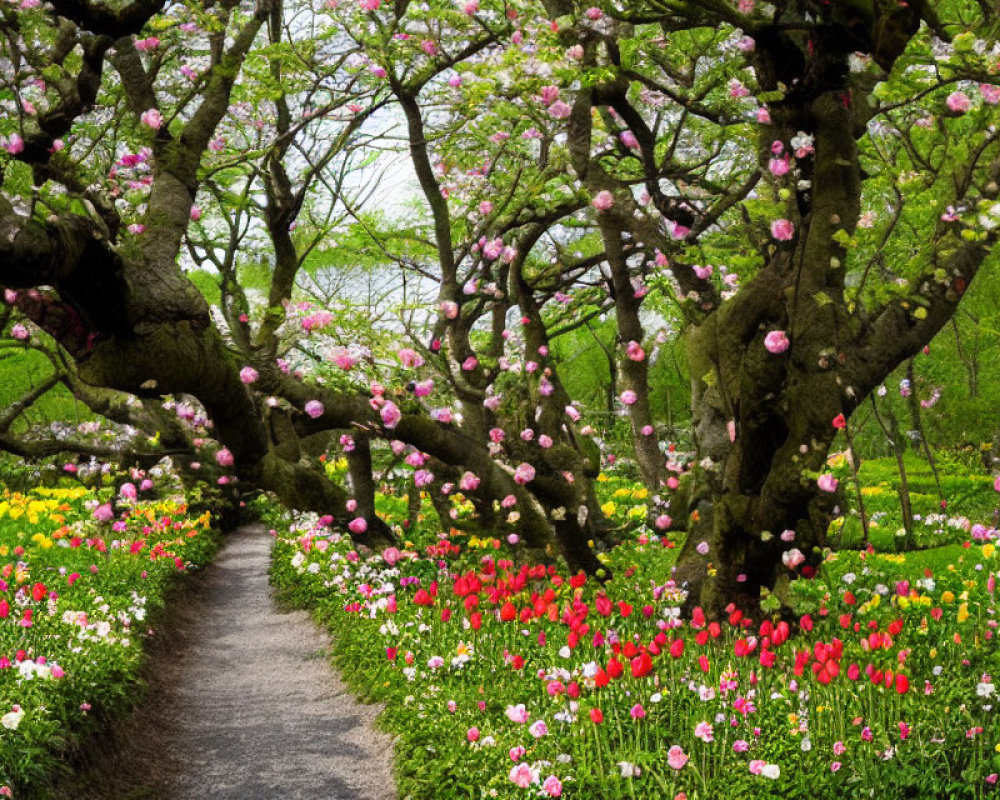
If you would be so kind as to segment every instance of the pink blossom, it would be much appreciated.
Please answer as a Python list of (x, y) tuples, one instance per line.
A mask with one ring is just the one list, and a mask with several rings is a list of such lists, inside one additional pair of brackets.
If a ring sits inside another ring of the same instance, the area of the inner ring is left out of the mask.
[(749, 762), (749, 770), (751, 774), (757, 775), (761, 775), (767, 765), (767, 761), (756, 759)]
[(128, 482), (121, 485), (119, 493), (123, 500), (134, 501), (137, 499), (137, 489), (133, 483)]
[(423, 469), (418, 469), (414, 474), (414, 484), (419, 488), (426, 486), (433, 482), (435, 477), (433, 472)]
[(603, 12), (600, 8), (594, 7), (590, 7), (584, 12), (586, 16), (589, 20), (595, 21), (601, 19), (603, 16)]
[(459, 308), (457, 302), (446, 300), (441, 302), (439, 306), (441, 311), (446, 318), (450, 320), (457, 318), (459, 312)]
[(530, 713), (526, 709), (523, 703), (515, 706), (508, 706), (505, 710), (506, 716), (512, 721), (519, 724), (525, 724), (530, 717)]
[(368, 525), (366, 520), (362, 517), (356, 517), (349, 522), (348, 527), (351, 532), (355, 534), (360, 534), (367, 531)]
[(359, 4), (362, 10), (370, 12), (378, 10), (381, 4), (381, 0), (360, 0)]
[(218, 465), (224, 467), (231, 467), (234, 463), (234, 458), (232, 453), (227, 448), (223, 447), (215, 453), (215, 459)]
[(245, 384), (251, 384), (257, 381), (259, 377), (259, 373), (253, 367), (245, 366), (240, 371), (240, 380)]
[(829, 493), (832, 493), (836, 491), (838, 485), (838, 481), (831, 473), (825, 473), (820, 475), (817, 481), (818, 486), (821, 491)]
[(110, 502), (106, 502), (96, 507), (93, 512), (93, 516), (95, 520), (101, 523), (106, 523), (111, 521), (114, 517), (114, 513)]
[(375, 77), (381, 79), (387, 77), (387, 72), (385, 68), (380, 65), (374, 65), (369, 68), (369, 73)]
[(630, 710), (630, 716), (634, 719), (640, 719), (646, 717), (646, 712), (644, 708), (641, 704), (635, 704)]
[(580, 420), (581, 416), (580, 412), (572, 405), (567, 405), (564, 409), (564, 411), (569, 418), (573, 421), (576, 422)]
[(459, 88), (462, 84), (462, 77), (457, 73), (450, 75), (448, 80), (448, 84), (453, 88)]
[(128, 226), (127, 229), (131, 234), (136, 235), (143, 234), (146, 228), (145, 225), (138, 223), (133, 223)]
[(714, 735), (713, 726), (706, 721), (701, 721), (695, 727), (694, 734), (696, 738), (698, 738), (707, 743), (714, 741)]
[(627, 147), (631, 149), (639, 148), (639, 142), (635, 134), (630, 130), (626, 130), (621, 133), (619, 137), (620, 141)]
[(478, 487), (481, 481), (481, 479), (472, 472), (466, 471), (461, 477), (459, 481), (459, 487), (462, 491), (467, 492), (475, 491)]
[(771, 222), (771, 233), (774, 238), (780, 241), (789, 241), (795, 236), (795, 228), (793, 223), (789, 219), (781, 218)]
[(771, 124), (771, 119), (769, 111), (766, 107), (762, 107), (757, 111), (756, 116), (757, 122), (764, 125), (768, 125)]
[(780, 354), (786, 351), (790, 347), (790, 342), (786, 335), (785, 331), (778, 330), (769, 332), (765, 337), (764, 342), (765, 349), (772, 354)]
[(638, 394), (634, 391), (629, 389), (622, 392), (620, 396), (621, 402), (626, 405), (632, 405), (636, 403), (638, 399)]
[(748, 96), (750, 93), (748, 89), (737, 79), (733, 78), (729, 83), (729, 93), (731, 98), (738, 99)]
[(538, 774), (527, 764), (522, 762), (514, 766), (509, 773), (509, 780), (521, 788), (527, 788), (538, 781)]
[(768, 168), (772, 175), (779, 177), (786, 175), (790, 169), (790, 163), (788, 157), (787, 156), (780, 158), (772, 158), (768, 164)]
[(538, 739), (548, 735), (548, 729), (546, 723), (542, 720), (538, 720), (529, 727), (529, 732), (534, 738)]
[(555, 775), (549, 775), (542, 784), (543, 791), (550, 797), (557, 797), (561, 796), (563, 788), (562, 782)]
[(993, 85), (984, 83), (979, 86), (980, 93), (983, 99), (987, 104), (994, 105), (1000, 103), (1000, 86)]
[(397, 357), (403, 367), (412, 368), (422, 366), (424, 362), (423, 358), (411, 348), (402, 348), (397, 351)]
[(312, 419), (317, 419), (323, 415), (325, 410), (323, 404), (317, 400), (310, 400), (305, 404), (304, 409), (305, 413)]
[(474, 371), (477, 367), (479, 363), (477, 358), (474, 356), (468, 356), (462, 363), (461, 367), (463, 371)]
[(560, 120), (568, 118), (572, 112), (572, 106), (561, 100), (557, 100), (548, 107), (548, 114), (555, 119)]
[(795, 569), (805, 561), (805, 555), (796, 547), (782, 553), (782, 561), (785, 566), (790, 569)]
[(392, 401), (388, 401), (381, 407), (380, 414), (383, 426), (389, 429), (393, 429), (400, 421), (402, 417), (401, 411)]
[(29, 337), (29, 332), (26, 326), (20, 323), (16, 323), (11, 329), (11, 335), (15, 340), (24, 341)]
[(19, 134), (14, 133), (9, 138), (4, 146), (9, 154), (14, 155), (21, 153), (24, 149), (24, 142), (22, 138)]
[(476, 742), (480, 737), (480, 731), (474, 726), (467, 729), (466, 737), (469, 742)]
[(545, 434), (541, 434), (538, 438), (538, 445), (544, 449), (550, 449), (553, 445), (553, 441), (551, 437)]
[(160, 40), (155, 36), (151, 36), (144, 39), (136, 40), (134, 43), (135, 49), (141, 52), (150, 52), (156, 50), (161, 44)]
[(523, 462), (516, 467), (514, 474), (514, 479), (517, 484), (522, 485), (526, 484), (534, 479), (536, 473), (534, 467), (527, 463)]
[(192, 205), (189, 212), (189, 216), (191, 220), (197, 222), (202, 218), (203, 214), (202, 210), (196, 205)]
[(971, 105), (969, 97), (962, 91), (955, 91), (948, 96), (946, 100), (946, 104), (949, 111), (955, 114), (964, 114), (970, 109)]
[(683, 768), (689, 760), (689, 756), (685, 753), (680, 745), (672, 745), (668, 751), (668, 765), (675, 770), (679, 770)]
[(453, 412), (448, 406), (443, 408), (435, 409), (430, 412), (431, 419), (432, 419), (443, 424), (450, 424), (453, 420)]
[(505, 437), (505, 433), (503, 429), (499, 428), (492, 428), (489, 432), (489, 437), (492, 443), (498, 444), (502, 442)]
[(140, 122), (154, 130), (158, 130), (163, 125), (163, 118), (160, 112), (156, 109), (148, 109), (140, 114)]
[(626, 346), (626, 354), (629, 359), (636, 362), (642, 362), (645, 358), (645, 352), (639, 343), (631, 339)]
[(426, 397), (433, 393), (434, 382), (431, 378), (426, 380), (417, 382), (414, 385), (414, 395), (417, 397)]

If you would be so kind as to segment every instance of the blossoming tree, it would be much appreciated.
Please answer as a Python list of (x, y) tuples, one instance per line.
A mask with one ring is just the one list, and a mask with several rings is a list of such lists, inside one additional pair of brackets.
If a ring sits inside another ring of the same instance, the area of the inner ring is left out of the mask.
[[(998, 185), (996, 28), (987, 3), (960, 2), (654, 2), (585, 4), (562, 0), (454, 4), (335, 0), (316, 10), (287, 2), (184, 4), (24, 0), (3, 10), (1, 120), (0, 284), (8, 289), (6, 322), (33, 322), (62, 382), (102, 414), (166, 432), (160, 443), (196, 461), (200, 435), (163, 419), (162, 397), (196, 397), (223, 447), (216, 465), (297, 505), (335, 514), (364, 542), (388, 541), (392, 533), (374, 513), (370, 441), (385, 438), (426, 478), (434, 469), (473, 497), (482, 517), (513, 508), (525, 543), (540, 547), (556, 540), (573, 568), (601, 570), (589, 543), (607, 532), (592, 486), (600, 461), (551, 353), (553, 339), (603, 312), (615, 316), (625, 412), (643, 478), (654, 489), (673, 484), (651, 412), (649, 366), (657, 347), (649, 329), (667, 306), (686, 328), (696, 459), (669, 511), (690, 532), (677, 569), (691, 600), (716, 613), (729, 601), (752, 610), (761, 596), (812, 565), (839, 494), (825, 463), (838, 429), (890, 371), (925, 345), (951, 316), (995, 241)], [(348, 218), (385, 269), (435, 285), (432, 319), (405, 324), (395, 365), (342, 347), (326, 354), (340, 312), (315, 305), (316, 259), (336, 250)], [(385, 134), (385, 109), (399, 116), (427, 218), (380, 231), (353, 179)], [(327, 478), (312, 455), (338, 441), (350, 457), (353, 498)], [(298, 375), (290, 351), (321, 367)]]

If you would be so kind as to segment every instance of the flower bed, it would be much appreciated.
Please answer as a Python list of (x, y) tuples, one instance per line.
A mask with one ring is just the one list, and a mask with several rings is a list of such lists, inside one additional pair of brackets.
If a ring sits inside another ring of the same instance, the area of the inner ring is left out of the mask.
[(195, 519), (187, 516), (185, 505), (170, 501), (130, 503), (118, 514), (87, 489), (37, 489), (25, 495), (6, 492), (0, 497), (0, 796), (17, 797), (26, 789), (35, 794), (63, 768), (59, 759), (108, 716), (119, 714), (135, 702), (144, 642), (180, 572), (208, 563), (218, 544), (207, 514)]
[(396, 756), (401, 796), (420, 798), (540, 797), (807, 798), (889, 796), (922, 798), (995, 796), (1000, 760), (998, 676), (995, 530), (986, 529), (979, 540), (904, 556), (853, 552), (829, 555), (814, 579), (794, 582), (796, 619), (752, 625), (735, 612), (720, 624), (680, 617), (681, 591), (669, 581), (673, 550), (649, 530), (607, 556), (617, 578), (604, 587), (554, 566), (517, 563), (500, 541), (456, 534), (367, 558), (312, 517), (301, 517), (276, 535), (271, 580), (290, 603), (310, 609), (335, 635), (337, 662), (354, 688), (367, 698), (385, 703), (384, 724), (401, 737)]

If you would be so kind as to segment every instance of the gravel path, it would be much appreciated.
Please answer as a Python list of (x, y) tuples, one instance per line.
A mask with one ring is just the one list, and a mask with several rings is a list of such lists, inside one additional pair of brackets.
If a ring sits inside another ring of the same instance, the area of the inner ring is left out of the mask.
[(172, 654), (159, 705), (164, 711), (158, 738), (164, 760), (174, 766), (166, 797), (176, 800), (387, 800), (396, 796), (391, 770), (392, 740), (372, 729), (379, 707), (356, 703), (330, 668), (327, 657), (328, 640), (304, 612), (279, 613), (271, 600), (267, 576), (271, 539), (262, 529), (247, 527), (230, 534), (217, 559), (208, 570), (186, 616), (181, 650)]

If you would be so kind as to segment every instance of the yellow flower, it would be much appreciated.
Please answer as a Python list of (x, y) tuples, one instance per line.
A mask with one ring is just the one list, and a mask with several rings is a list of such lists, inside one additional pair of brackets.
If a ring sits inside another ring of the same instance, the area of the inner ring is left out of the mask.
[(942, 593), (941, 598), (941, 602), (944, 603), (949, 604), (953, 602), (955, 598), (954, 592), (947, 590)]
[(959, 607), (957, 617), (959, 623), (965, 622), (970, 616), (968, 608), (968, 604), (963, 602)]
[(982, 548), (982, 554), (984, 559), (990, 558), (994, 553), (996, 549), (994, 543), (986, 543)]
[(606, 517), (610, 517), (614, 515), (616, 511), (617, 507), (615, 503), (610, 500), (599, 507)]

